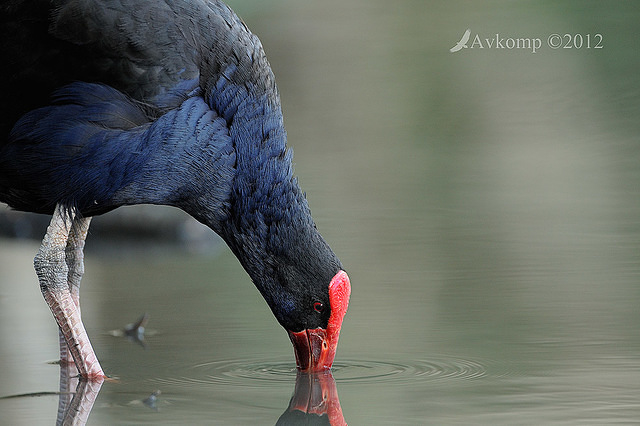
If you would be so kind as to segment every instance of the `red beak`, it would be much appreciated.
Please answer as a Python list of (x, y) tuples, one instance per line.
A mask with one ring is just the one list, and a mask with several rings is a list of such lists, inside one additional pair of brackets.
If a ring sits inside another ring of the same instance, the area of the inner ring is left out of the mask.
[(314, 372), (323, 371), (331, 368), (337, 346), (337, 341), (333, 346), (333, 350), (330, 352), (330, 345), (327, 339), (327, 330), (318, 328), (316, 329), (310, 329), (299, 332), (289, 332), (289, 336), (293, 344), (298, 370), (305, 372)]
[(340, 271), (332, 280), (329, 286), (329, 297), (331, 308), (331, 314), (326, 329), (320, 328), (303, 330), (299, 332), (289, 331), (289, 336), (293, 344), (298, 370), (306, 372), (316, 372), (330, 369), (334, 360), (343, 319), (347, 309), (351, 290), (349, 278), (344, 271)]

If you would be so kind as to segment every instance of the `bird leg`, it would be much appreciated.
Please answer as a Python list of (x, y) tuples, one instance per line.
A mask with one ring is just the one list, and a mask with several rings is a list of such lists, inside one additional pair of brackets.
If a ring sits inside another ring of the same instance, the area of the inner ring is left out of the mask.
[[(79, 302), (79, 284), (83, 269), (82, 262), (82, 249), (89, 223), (86, 218), (77, 218), (75, 213), (57, 205), (50, 224), (45, 235), (41, 246), (34, 260), (35, 269), (38, 276), (42, 293), (55, 318), (68, 349), (76, 365), (81, 376), (93, 380), (102, 380), (105, 376), (96, 357), (80, 317)], [(61, 356), (68, 358), (65, 350)]]
[[(81, 279), (84, 273), (84, 256), (83, 251), (88, 230), (90, 224), (91, 218), (74, 217), (68, 236), (65, 252), (65, 260), (68, 269), (67, 280), (71, 297), (76, 307), (79, 319), (81, 317), (80, 300), (79, 295)], [(60, 359), (61, 363), (74, 363), (64, 336), (61, 329), (59, 329), (60, 351)]]

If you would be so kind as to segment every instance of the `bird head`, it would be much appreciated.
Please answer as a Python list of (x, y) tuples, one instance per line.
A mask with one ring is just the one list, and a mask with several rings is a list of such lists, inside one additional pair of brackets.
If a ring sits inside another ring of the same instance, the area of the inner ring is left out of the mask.
[(270, 274), (273, 279), (267, 284), (263, 283), (257, 285), (278, 322), (285, 328), (293, 345), (298, 371), (311, 372), (325, 371), (331, 368), (335, 356), (343, 319), (347, 311), (351, 289), (349, 277), (338, 262), (324, 263), (324, 268), (312, 267), (305, 261), (294, 264), (282, 264)]
[[(285, 227), (284, 235), (266, 237), (254, 232), (241, 239), (244, 243), (238, 244), (239, 233), (234, 233), (228, 242), (234, 252), (269, 306), (279, 324), (287, 331), (293, 345), (298, 370), (305, 372), (318, 372), (330, 369), (333, 363), (343, 320), (347, 310), (351, 291), (350, 281), (339, 260), (313, 227), (298, 230), (294, 227)], [(266, 240), (272, 241), (265, 246), (261, 244)]]
[(300, 371), (316, 372), (330, 369), (333, 363), (343, 320), (347, 310), (351, 289), (349, 279), (345, 271), (340, 270), (331, 280), (327, 287), (327, 291), (315, 299), (310, 300), (306, 305), (302, 304), (299, 310), (307, 319), (304, 325), (295, 325), (285, 326), (294, 347), (297, 366)]

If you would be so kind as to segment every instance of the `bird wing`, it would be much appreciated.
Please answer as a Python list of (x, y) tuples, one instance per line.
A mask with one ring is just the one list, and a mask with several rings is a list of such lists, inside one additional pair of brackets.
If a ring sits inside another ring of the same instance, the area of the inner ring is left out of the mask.
[[(194, 35), (193, 17), (199, 14), (198, 6), (204, 7), (203, 2), (185, 2), (180, 10), (173, 9), (169, 3), (161, 0), (153, 1), (127, 0), (115, 1), (58, 0), (56, 7), (51, 13), (50, 35), (62, 43), (67, 43), (89, 55), (84, 61), (88, 64), (80, 71), (92, 79), (108, 84), (134, 98), (148, 100), (176, 85), (179, 81), (197, 78), (199, 73), (196, 57), (196, 46), (199, 41)], [(88, 78), (80, 78), (82, 82)]]
[(55, 96), (53, 105), (34, 110), (26, 114), (16, 123), (0, 156), (0, 197), (14, 208), (48, 214), (59, 203), (75, 207), (85, 216), (101, 214), (125, 204), (163, 204), (181, 207), (182, 199), (194, 184), (201, 188), (213, 202), (223, 199), (228, 192), (235, 156), (226, 121), (215, 114), (199, 95), (191, 97), (153, 121), (149, 121), (142, 105), (111, 87), (99, 84), (77, 82), (60, 89)]
[[(220, 76), (226, 72), (228, 77), (240, 85), (248, 80), (263, 81), (275, 92), (275, 83), (263, 54), (258, 40), (223, 2), (215, 0), (170, 1), (114, 0), (9, 0), (0, 5), (0, 53), (4, 59), (0, 64), (0, 130), (3, 138), (21, 115), (35, 108), (47, 105), (52, 92), (75, 81), (106, 84), (137, 100), (167, 108), (174, 107), (181, 99), (177, 94), (187, 81), (198, 80), (205, 93), (214, 92)], [(269, 71), (257, 79), (252, 73), (265, 71)], [(231, 61), (238, 72), (231, 72)]]
[[(0, 64), (2, 134), (0, 138), (0, 198), (19, 209), (47, 212), (60, 200), (73, 198), (75, 204), (82, 204), (83, 213), (99, 213), (123, 204), (137, 202), (176, 203), (166, 197), (181, 184), (186, 187), (189, 182), (174, 182), (176, 187), (156, 188), (143, 187), (152, 170), (161, 174), (174, 164), (200, 163), (213, 190), (222, 193), (234, 156), (227, 126), (238, 105), (249, 89), (245, 82), (271, 89), (273, 99), (277, 99), (274, 80), (258, 41), (230, 9), (221, 1), (61, 0), (10, 0), (0, 5), (0, 49), (7, 59)], [(184, 154), (183, 162), (158, 149), (148, 149), (149, 142), (165, 148), (161, 141), (183, 145), (174, 151)], [(110, 175), (119, 179), (100, 182)], [(58, 93), (52, 105), (50, 93)], [(157, 153), (153, 158), (140, 154)], [(223, 196), (212, 194), (214, 200)]]
[[(97, 82), (111, 86), (136, 99), (146, 102), (178, 85), (180, 81), (197, 78), (199, 74), (193, 50), (188, 47), (187, 39), (179, 31), (179, 23), (172, 27), (168, 22), (175, 22), (176, 13), (170, 9), (164, 1), (140, 1), (132, 0), (116, 1), (40, 0), (10, 0), (0, 5), (0, 53), (4, 59), (0, 64), (0, 89), (4, 95), (0, 99), (0, 138), (5, 138), (12, 126), (24, 113), (49, 104), (52, 92), (74, 81)], [(162, 32), (155, 28), (166, 28)], [(188, 19), (188, 10), (184, 19)]]

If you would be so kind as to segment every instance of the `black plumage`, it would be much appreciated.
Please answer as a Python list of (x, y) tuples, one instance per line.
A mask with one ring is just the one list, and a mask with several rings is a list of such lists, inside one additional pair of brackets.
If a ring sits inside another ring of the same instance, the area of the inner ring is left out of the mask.
[(343, 267), (316, 229), (307, 202), (293, 174), (291, 151), (287, 147), (279, 96), (274, 77), (259, 40), (222, 1), (154, 0), (11, 0), (0, 6), (2, 45), (1, 83), (0, 200), (19, 210), (51, 214), (58, 205), (81, 218), (99, 215), (123, 205), (147, 203), (177, 206), (220, 234), (245, 268), (282, 325), (289, 331), (327, 327), (332, 310), (327, 286)]

